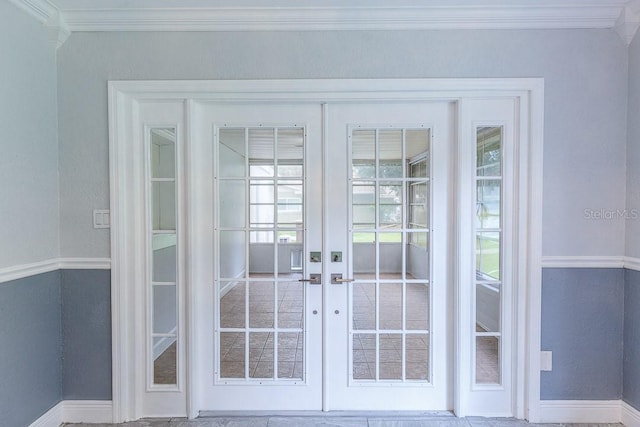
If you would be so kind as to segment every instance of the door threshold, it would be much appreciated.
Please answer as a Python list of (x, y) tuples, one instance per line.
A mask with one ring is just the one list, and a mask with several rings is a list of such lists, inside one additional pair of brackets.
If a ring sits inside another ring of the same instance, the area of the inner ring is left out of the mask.
[(236, 411), (200, 411), (198, 418), (220, 418), (243, 417), (293, 417), (300, 418), (323, 417), (362, 418), (369, 418), (384, 419), (388, 418), (397, 419), (452, 418), (456, 418), (455, 414), (451, 411), (361, 411), (357, 410), (353, 411), (338, 410), (332, 411), (315, 411), (311, 410), (307, 411), (245, 411), (240, 410)]

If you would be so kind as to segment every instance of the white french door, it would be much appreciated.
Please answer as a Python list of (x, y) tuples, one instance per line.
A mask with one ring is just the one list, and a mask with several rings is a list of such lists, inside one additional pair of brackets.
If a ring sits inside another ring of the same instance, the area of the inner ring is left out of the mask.
[(157, 416), (195, 416), (205, 411), (376, 410), (454, 410), (457, 415), (525, 416), (525, 384), (535, 396), (537, 349), (536, 317), (529, 309), (539, 279), (539, 248), (531, 237), (538, 225), (540, 147), (531, 145), (532, 95), (539, 87), (513, 81), (484, 92), (475, 91), (474, 82), (444, 81), (435, 93), (431, 82), (298, 81), (273, 83), (284, 90), (279, 92), (266, 82), (174, 83), (139, 90), (134, 82), (111, 87), (114, 320), (114, 421)]
[(451, 266), (449, 259), (452, 227), (450, 197), (452, 187), (450, 171), (455, 112), (453, 104), (446, 102), (339, 104), (328, 106), (327, 163), (332, 171), (325, 176), (328, 193), (326, 212), (327, 229), (333, 231), (325, 234), (327, 250), (345, 253), (342, 263), (328, 262), (327, 271), (332, 274), (340, 274), (352, 282), (326, 285), (327, 338), (325, 351), (327, 355), (326, 407), (330, 409), (387, 410), (451, 410), (450, 388), (451, 332), (450, 316)]

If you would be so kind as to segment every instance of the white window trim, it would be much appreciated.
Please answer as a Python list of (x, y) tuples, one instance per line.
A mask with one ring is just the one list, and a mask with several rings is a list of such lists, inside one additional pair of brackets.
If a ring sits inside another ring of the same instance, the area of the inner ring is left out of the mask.
[[(185, 100), (185, 116), (189, 117), (191, 100), (209, 101), (314, 102), (321, 104), (360, 101), (460, 100), (467, 98), (515, 97), (520, 100), (520, 142), (519, 173), (529, 178), (516, 189), (527, 207), (519, 212), (519, 229), (524, 230), (524, 239), (520, 243), (521, 259), (526, 260), (519, 272), (520, 289), (514, 326), (520, 339), (513, 344), (516, 351), (515, 405), (514, 413), (517, 417), (537, 421), (540, 411), (540, 369), (541, 275), (542, 184), (544, 97), (543, 78), (511, 79), (387, 79), (275, 80), (165, 81), (109, 81), (110, 205), (112, 215), (111, 236), (112, 282), (113, 416), (114, 423), (135, 419), (141, 408), (136, 407), (135, 390), (131, 378), (136, 369), (133, 357), (133, 337), (132, 298), (126, 287), (138, 278), (131, 255), (135, 242), (127, 238), (127, 230), (135, 224), (127, 215), (127, 209), (141, 209), (141, 206), (129, 206), (131, 187), (127, 182), (141, 165), (129, 165), (124, 148), (132, 133), (136, 102), (142, 100)], [(192, 380), (187, 383), (187, 411), (190, 417), (198, 416), (197, 383)], [(187, 341), (192, 343), (195, 321), (192, 313), (187, 314)], [(463, 390), (454, 383), (454, 410), (458, 410)], [(193, 356), (189, 354), (187, 379), (195, 379)], [(457, 306), (454, 310), (454, 322), (461, 321)], [(457, 373), (460, 361), (456, 359), (454, 369)], [(464, 135), (458, 124), (458, 135)]]

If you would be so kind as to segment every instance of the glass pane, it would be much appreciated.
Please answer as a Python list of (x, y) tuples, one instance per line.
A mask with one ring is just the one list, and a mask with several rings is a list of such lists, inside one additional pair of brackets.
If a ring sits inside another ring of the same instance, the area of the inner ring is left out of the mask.
[(220, 378), (245, 378), (245, 363), (246, 359), (245, 352), (245, 334), (236, 332), (220, 332)]
[(175, 182), (171, 181), (172, 182), (152, 182), (152, 199), (153, 221), (152, 226), (154, 230), (176, 230), (176, 205)]
[(246, 270), (245, 250), (246, 244), (246, 233), (243, 231), (219, 231), (219, 252), (220, 268), (219, 273), (221, 278), (235, 278), (242, 277)]
[(274, 349), (273, 332), (260, 332), (258, 333), (249, 333), (249, 358), (250, 378), (273, 378), (274, 372)]
[(375, 130), (354, 130), (352, 134), (352, 165), (353, 163), (352, 176), (355, 178), (371, 178), (375, 177)]
[(382, 183), (379, 187), (379, 222), (381, 228), (402, 228), (402, 205), (403, 201), (402, 192), (402, 185), (398, 183)]
[(282, 282), (278, 283), (278, 328), (303, 328), (304, 292), (304, 283), (297, 282)]
[(402, 329), (402, 309), (403, 305), (402, 296), (402, 283), (380, 283), (379, 286), (380, 294), (379, 305), (379, 329)]
[(358, 279), (375, 278), (376, 266), (376, 256), (375, 233), (353, 233), (353, 245), (352, 249), (353, 257), (352, 261), (353, 265), (354, 279)]
[[(278, 155), (279, 163), (288, 163), (291, 161), (298, 161), (301, 165), (304, 153), (304, 129), (300, 128), (280, 128), (278, 131)], [(281, 176), (288, 176), (286, 175), (278, 175)]]
[(500, 332), (501, 294), (500, 289), (500, 285), (496, 284), (476, 284), (476, 328), (478, 332)]
[(274, 227), (274, 204), (264, 204), (258, 205), (253, 203), (250, 207), (250, 227)]
[(274, 291), (274, 282), (249, 282), (249, 326), (252, 328), (270, 328), (274, 327), (274, 300), (275, 296)]
[(272, 180), (250, 180), (250, 203), (255, 204), (269, 204), (274, 203), (274, 184)]
[(477, 183), (476, 216), (476, 228), (501, 228), (500, 213), (501, 215), (501, 180), (496, 180), (479, 179)]
[(402, 162), (399, 160), (392, 161), (388, 160), (384, 161), (381, 160), (379, 163), (380, 172), (378, 177), (385, 178), (402, 178), (403, 172)]
[(175, 234), (155, 234), (152, 239), (152, 280), (155, 282), (176, 282), (176, 277), (177, 262), (176, 245), (177, 239)]
[(220, 326), (223, 328), (241, 328), (245, 327), (246, 299), (245, 300), (246, 290), (246, 282), (221, 282), (220, 297)]
[(175, 335), (170, 337), (153, 337), (153, 383), (159, 385), (177, 385), (177, 343)]
[[(412, 169), (411, 177), (429, 177), (430, 149), (430, 130), (426, 129), (420, 129), (418, 130), (406, 130), (405, 137), (405, 147), (407, 160), (411, 160), (423, 156), (425, 157), (416, 163), (412, 163)], [(413, 165), (421, 165), (416, 169), (414, 170)]]
[[(273, 128), (253, 128), (248, 130), (249, 158), (249, 163), (253, 165), (255, 163), (264, 163), (273, 165), (274, 153), (274, 143), (275, 133)], [(272, 174), (268, 176), (274, 176)], [(273, 173), (273, 168), (271, 170)]]
[(376, 334), (353, 334), (353, 355), (353, 380), (372, 380), (376, 378)]
[(501, 176), (502, 146), (502, 126), (496, 127), (479, 127), (477, 130), (477, 176)]
[(481, 384), (498, 384), (501, 382), (500, 373), (500, 337), (482, 336), (480, 337), (476, 337), (476, 383)]
[[(379, 158), (381, 161), (386, 160), (397, 160), (396, 164), (402, 164), (402, 130), (379, 130)], [(382, 161), (381, 163), (381, 172), (380, 176), (384, 176), (382, 170)], [(401, 173), (399, 177), (402, 177)]]
[[(281, 230), (277, 232), (278, 238), (278, 242), (284, 244), (303, 244), (303, 237), (302, 224), (299, 224), (298, 228), (291, 230)], [(293, 270), (300, 270), (302, 267), (301, 261), (294, 264), (292, 260), (292, 269), (293, 269), (293, 265), (297, 265), (299, 267)], [(295, 248), (291, 248), (287, 250), (295, 250), (298, 246)], [(279, 272), (285, 272), (284, 270), (280, 269)]]
[(478, 232), (476, 235), (476, 274), (479, 280), (500, 280), (501, 261), (500, 251), (501, 253), (501, 240), (499, 232)]
[(429, 330), (429, 314), (430, 310), (429, 295), (429, 285), (425, 283), (406, 283), (406, 329), (411, 330)]
[(405, 338), (405, 346), (406, 350), (405, 354), (406, 370), (406, 379), (411, 380), (418, 380), (429, 381), (429, 335), (425, 334), (408, 334)]
[(220, 218), (220, 227), (225, 228), (241, 228), (245, 227), (246, 215), (245, 182), (240, 180), (219, 180), (219, 195), (218, 202)]
[(177, 297), (175, 285), (152, 285), (153, 311), (153, 333), (162, 334), (177, 334)]
[(224, 128), (219, 130), (219, 141), (218, 152), (219, 158), (218, 162), (219, 168), (219, 177), (241, 177), (245, 176), (246, 161), (245, 144), (245, 128)]
[(376, 327), (375, 315), (376, 317), (376, 300), (375, 283), (354, 283), (352, 288), (353, 290), (353, 307), (352, 311), (353, 315), (353, 329), (362, 330), (374, 330)]
[(278, 177), (303, 177), (303, 169), (302, 165), (291, 165), (288, 164), (284, 165), (278, 165)]
[(429, 280), (430, 276), (430, 266), (428, 232), (412, 232), (407, 234), (410, 243), (407, 247), (406, 254), (406, 279)]
[[(274, 243), (274, 233), (271, 231), (250, 231), (250, 243)], [(253, 250), (253, 246), (250, 246), (250, 254)]]
[(379, 379), (393, 379), (398, 380), (402, 379), (402, 334), (380, 334), (379, 365)]
[(380, 241), (378, 258), (380, 278), (383, 279), (398, 279), (402, 278), (403, 268), (402, 239), (402, 233), (378, 233), (378, 237)]
[(175, 178), (175, 129), (171, 128), (156, 128), (151, 130), (151, 174), (152, 178)]
[(375, 204), (375, 184), (372, 182), (354, 182), (353, 187), (352, 203), (355, 205), (364, 204)]
[(278, 378), (283, 378), (302, 379), (303, 347), (302, 332), (280, 332), (278, 335)]
[(375, 223), (375, 205), (353, 205), (353, 224), (370, 224), (371, 228), (373, 228)]
[(274, 168), (273, 164), (267, 163), (262, 161), (260, 162), (251, 163), (249, 167), (250, 171), (250, 177), (273, 177), (274, 173)]

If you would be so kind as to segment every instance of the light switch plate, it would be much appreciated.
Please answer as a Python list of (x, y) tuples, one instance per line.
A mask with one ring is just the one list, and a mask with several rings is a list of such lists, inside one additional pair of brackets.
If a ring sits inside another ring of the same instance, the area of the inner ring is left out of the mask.
[(93, 210), (93, 228), (98, 229), (110, 228), (110, 210)]
[(552, 351), (541, 351), (540, 356), (540, 370), (543, 371), (552, 371)]

